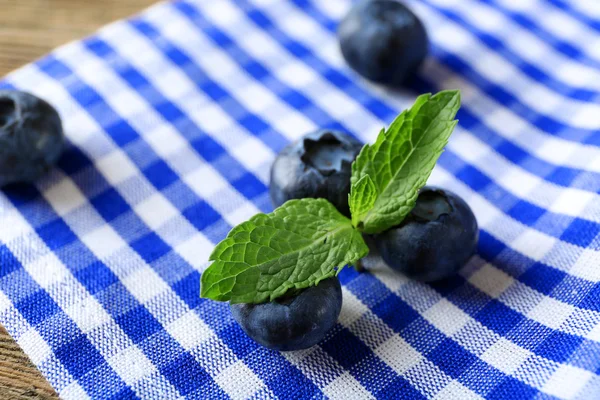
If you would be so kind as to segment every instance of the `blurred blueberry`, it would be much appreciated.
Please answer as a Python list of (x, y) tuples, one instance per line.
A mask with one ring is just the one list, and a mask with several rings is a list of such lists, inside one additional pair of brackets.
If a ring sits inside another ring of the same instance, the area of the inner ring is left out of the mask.
[(403, 4), (393, 0), (368, 0), (360, 2), (354, 6), (339, 26), (338, 33), (342, 54), (351, 67), (366, 78), (379, 83), (394, 86), (399, 86), (414, 72), (418, 69), (428, 53), (428, 40), (426, 31), (423, 25), (416, 15)]
[(13, 183), (29, 183), (35, 181), (52, 167), (61, 155), (64, 147), (64, 136), (61, 120), (55, 109), (45, 101), (25, 92), (0, 90), (0, 187)]

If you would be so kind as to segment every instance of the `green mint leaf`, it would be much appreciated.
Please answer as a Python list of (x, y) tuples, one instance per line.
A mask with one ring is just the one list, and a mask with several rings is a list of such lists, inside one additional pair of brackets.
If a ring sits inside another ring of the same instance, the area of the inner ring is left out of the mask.
[(359, 226), (361, 219), (368, 211), (372, 209), (377, 198), (377, 189), (369, 175), (363, 175), (358, 181), (353, 183), (351, 189), (355, 196), (349, 195), (349, 202), (352, 218), (352, 222), (355, 227)]
[[(412, 108), (403, 112), (395, 119), (387, 130), (382, 130), (373, 145), (365, 145), (352, 165), (351, 191), (349, 203), (362, 205), (371, 203), (370, 209), (366, 210), (363, 205), (359, 209), (359, 215), (353, 215), (352, 223), (366, 233), (379, 233), (399, 224), (414, 206), (419, 191), (425, 184), (457, 123), (455, 117), (460, 105), (460, 91), (441, 91), (433, 96), (427, 94), (419, 96)], [(366, 183), (361, 183), (365, 176), (369, 177), (376, 191), (376, 200), (364, 201)]]
[(350, 220), (338, 212), (332, 204), (323, 199), (312, 199), (290, 200), (270, 214), (259, 214), (234, 228), (223, 241), (216, 246), (209, 259), (213, 262), (201, 276), (201, 296), (219, 301), (229, 301), (233, 303), (259, 303), (276, 299), (292, 288), (301, 289), (316, 285), (322, 280), (336, 275), (339, 270), (347, 264), (353, 264), (368, 253), (368, 249), (360, 233), (352, 225)]

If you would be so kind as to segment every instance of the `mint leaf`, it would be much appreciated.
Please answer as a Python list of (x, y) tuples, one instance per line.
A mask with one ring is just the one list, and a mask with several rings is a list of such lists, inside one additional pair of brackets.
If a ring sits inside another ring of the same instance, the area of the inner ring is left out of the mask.
[(349, 202), (352, 218), (352, 222), (355, 227), (359, 226), (361, 219), (368, 211), (372, 209), (377, 198), (377, 189), (369, 175), (363, 175), (357, 182), (353, 183), (351, 189), (354, 194), (349, 196)]
[(345, 264), (353, 264), (368, 253), (368, 249), (360, 233), (353, 228), (350, 220), (338, 212), (332, 204), (323, 199), (290, 200), (270, 214), (259, 214), (234, 228), (223, 241), (216, 246), (209, 259), (213, 262), (201, 276), (201, 296), (215, 300), (236, 303), (259, 303), (273, 300), (292, 288), (301, 289), (318, 284), (321, 280), (334, 276)]
[[(433, 96), (427, 94), (419, 96), (412, 108), (401, 113), (392, 123), (387, 131), (382, 130), (373, 146), (366, 144), (352, 166), (351, 190), (349, 204), (361, 204), (357, 216), (353, 215), (352, 223), (366, 233), (379, 233), (400, 223), (414, 206), (420, 188), (424, 186), (457, 123), (454, 119), (460, 105), (460, 91), (443, 91)], [(376, 200), (365, 201), (365, 176), (369, 177), (376, 189)], [(365, 204), (370, 204), (370, 208), (365, 211)]]

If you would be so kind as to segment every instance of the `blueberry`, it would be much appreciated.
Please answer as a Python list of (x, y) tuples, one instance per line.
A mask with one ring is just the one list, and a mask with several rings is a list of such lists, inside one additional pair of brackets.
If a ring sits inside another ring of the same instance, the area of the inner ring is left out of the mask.
[(362, 143), (345, 133), (328, 130), (321, 130), (306, 135), (302, 138), (284, 148), (277, 157), (271, 169), (270, 197), (275, 208), (291, 199), (304, 198), (324, 198), (328, 200), (342, 213), (349, 216), (348, 196), (350, 188), (351, 164), (362, 148)]
[(45, 101), (25, 92), (15, 91), (0, 91), (0, 187), (13, 183), (22, 182), (28, 183), (36, 180), (56, 162), (62, 152), (64, 145), (64, 136), (60, 117), (54, 108)]
[(339, 26), (338, 33), (342, 54), (351, 67), (366, 78), (379, 83), (394, 86), (399, 86), (414, 72), (418, 69), (428, 53), (428, 40), (426, 31), (423, 25), (416, 15), (404, 5), (394, 0), (372, 0), (361, 2), (354, 6)]
[(290, 351), (306, 349), (320, 342), (336, 322), (342, 307), (342, 293), (340, 283), (336, 276), (322, 281), (317, 285), (303, 290), (298, 294), (277, 299), (275, 301), (261, 304), (232, 304), (230, 308), (234, 318), (241, 326), (248, 336), (260, 344), (271, 349), (283, 351)]
[(465, 264), (475, 251), (478, 239), (478, 226), (474, 214), (466, 203), (458, 196), (452, 192), (434, 187), (426, 187), (421, 190), (414, 208), (401, 224), (373, 238), (383, 260), (391, 267), (415, 279), (427, 282), (443, 279), (452, 275)]

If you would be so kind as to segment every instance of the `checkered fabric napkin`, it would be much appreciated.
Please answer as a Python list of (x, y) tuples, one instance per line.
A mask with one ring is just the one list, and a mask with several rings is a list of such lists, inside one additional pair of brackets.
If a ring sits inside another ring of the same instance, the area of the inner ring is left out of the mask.
[[(111, 25), (90, 38), (69, 45), (5, 78), (0, 87), (26, 89), (52, 102), (61, 112), (70, 145), (58, 167), (36, 185), (13, 188), (0, 193), (0, 320), (63, 398), (201, 398), (342, 398), (427, 398), (450, 399), (600, 398), (600, 4), (590, 0), (426, 0), (408, 2), (427, 24), (432, 43), (431, 55), (419, 76), (405, 92), (391, 92), (362, 80), (343, 63), (335, 36), (336, 25), (351, 5), (349, 0), (189, 0), (160, 4), (136, 18)], [(213, 246), (233, 227), (256, 213), (272, 211), (268, 196), (268, 172), (275, 155), (289, 142), (318, 127), (342, 128), (368, 142), (420, 93), (460, 87), (464, 102), (458, 127), (430, 181), (459, 193), (473, 208), (481, 227), (479, 251), (456, 277), (434, 285), (415, 283), (375, 262), (371, 273), (342, 272), (344, 306), (338, 323), (322, 343), (304, 352), (280, 353), (262, 348), (249, 339), (232, 319), (227, 305), (199, 299), (199, 280)]]

